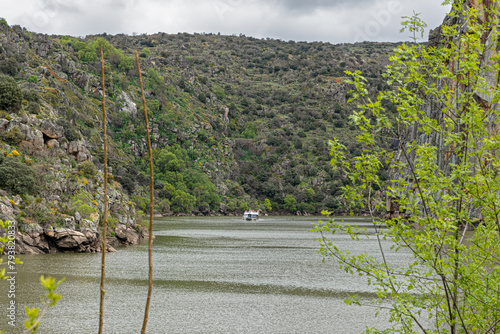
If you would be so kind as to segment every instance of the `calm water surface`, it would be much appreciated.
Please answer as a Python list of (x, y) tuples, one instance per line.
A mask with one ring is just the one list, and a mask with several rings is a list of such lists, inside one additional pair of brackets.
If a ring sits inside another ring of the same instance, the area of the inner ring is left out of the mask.
[[(155, 221), (154, 262), (154, 287), (147, 333), (360, 333), (367, 327), (386, 327), (386, 315), (373, 316), (375, 309), (369, 307), (347, 306), (343, 301), (348, 293), (359, 293), (367, 303), (374, 295), (363, 279), (344, 274), (332, 261), (322, 262), (322, 257), (316, 253), (319, 246), (314, 240), (318, 235), (308, 230), (320, 217), (265, 217), (257, 222), (244, 222), (238, 217), (190, 217), (160, 219)], [(38, 277), (43, 274), (66, 279), (58, 291), (64, 296), (55, 307), (50, 309), (38, 332), (42, 334), (97, 333), (99, 301), (100, 254), (53, 254), (22, 256), (23, 265), (18, 267), (16, 294), (18, 324), (16, 329), (6, 333), (20, 333), (25, 319), (23, 305), (38, 306), (42, 292)], [(147, 243), (136, 246), (124, 247), (106, 257), (106, 289), (104, 333), (116, 334), (140, 333), (147, 291)], [(335, 242), (341, 246), (356, 246), (352, 251), (378, 252), (378, 244), (374, 238), (355, 244), (346, 235), (335, 235)], [(6, 328), (6, 285), (2, 284), (0, 303), (0, 328)], [(389, 261), (405, 263), (408, 259), (401, 255), (389, 254)], [(354, 223), (365, 224), (362, 220), (350, 218)]]

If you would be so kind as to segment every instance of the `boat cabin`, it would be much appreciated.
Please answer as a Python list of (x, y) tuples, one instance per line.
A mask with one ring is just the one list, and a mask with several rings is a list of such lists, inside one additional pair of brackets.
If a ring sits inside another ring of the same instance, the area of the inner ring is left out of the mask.
[(246, 220), (257, 220), (259, 216), (260, 210), (255, 211), (253, 210), (248, 210), (244, 212), (243, 219)]

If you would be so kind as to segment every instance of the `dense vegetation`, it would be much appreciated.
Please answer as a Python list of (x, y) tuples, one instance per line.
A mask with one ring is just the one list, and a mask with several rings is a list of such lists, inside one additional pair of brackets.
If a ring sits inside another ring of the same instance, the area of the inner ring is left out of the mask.
[[(238, 213), (247, 208), (259, 208), (265, 212), (316, 213), (322, 210), (345, 211), (345, 205), (338, 197), (340, 187), (347, 182), (345, 175), (333, 171), (330, 166), (328, 139), (335, 135), (346, 145), (351, 155), (359, 155), (362, 149), (354, 140), (357, 131), (348, 121), (351, 110), (347, 103), (350, 88), (344, 77), (344, 70), (360, 70), (369, 81), (369, 89), (372, 94), (386, 87), (381, 76), (389, 54), (396, 45), (385, 43), (332, 44), (317, 42), (312, 43), (209, 34), (163, 34), (131, 36), (122, 35), (110, 36), (105, 34), (81, 39), (68, 36), (49, 36), (34, 34), (15, 26), (2, 28), (4, 37), (16, 36), (16, 42), (4, 43), (0, 49), (0, 71), (6, 75), (0, 78), (0, 89), (2, 116), (11, 119), (19, 116), (54, 119), (64, 130), (64, 139), (69, 143), (82, 139), (88, 145), (97, 169), (101, 168), (103, 156), (100, 136), (99, 84), (100, 64), (96, 53), (101, 47), (105, 55), (106, 88), (109, 116), (109, 135), (112, 139), (110, 161), (114, 182), (118, 182), (142, 210), (146, 207), (145, 190), (147, 183), (145, 128), (137, 110), (142, 108), (132, 50), (139, 50), (142, 70), (145, 76), (146, 102), (151, 124), (156, 170), (156, 210), (161, 213)], [(23, 140), (23, 132), (12, 129), (1, 133), (5, 152), (18, 146)]]

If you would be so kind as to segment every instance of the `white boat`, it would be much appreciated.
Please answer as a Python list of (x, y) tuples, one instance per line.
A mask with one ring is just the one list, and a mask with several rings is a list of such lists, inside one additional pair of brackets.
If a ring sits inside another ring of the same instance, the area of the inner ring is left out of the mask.
[(243, 216), (243, 220), (257, 220), (259, 216), (260, 210), (255, 211), (253, 210), (248, 210), (244, 212)]

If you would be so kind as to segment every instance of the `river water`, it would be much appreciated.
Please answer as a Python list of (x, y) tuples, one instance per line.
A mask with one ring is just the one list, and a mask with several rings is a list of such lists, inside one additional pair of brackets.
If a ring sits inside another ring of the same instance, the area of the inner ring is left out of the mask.
[[(156, 220), (154, 247), (154, 287), (147, 333), (158, 333), (362, 333), (366, 327), (387, 327), (387, 315), (383, 313), (376, 317), (372, 306), (349, 306), (343, 302), (348, 293), (358, 293), (367, 305), (374, 295), (364, 279), (346, 274), (332, 261), (322, 262), (322, 255), (316, 254), (320, 244), (313, 240), (319, 236), (309, 230), (320, 217), (264, 217), (256, 222), (244, 222), (238, 217), (177, 217)], [(34, 307), (40, 305), (40, 296), (43, 292), (39, 282), (39, 275), (50, 275), (59, 279), (67, 277), (58, 290), (63, 296), (57, 305), (49, 310), (38, 331), (43, 334), (79, 334), (96, 333), (98, 325), (100, 268), (101, 254), (52, 254), (21, 256), (24, 264), (18, 266), (16, 281), (17, 327), (13, 330), (7, 324), (7, 284), (1, 284), (0, 311), (0, 329), (7, 329), (7, 333), (21, 333), (25, 316), (23, 305)], [(106, 289), (104, 332), (112, 334), (140, 333), (147, 291), (147, 242), (140, 245), (119, 248), (117, 253), (109, 253), (106, 258)], [(354, 246), (354, 251), (378, 253), (378, 245), (375, 238), (364, 239), (355, 244), (347, 235), (336, 234), (334, 240), (339, 247)], [(409, 258), (389, 253), (387, 260), (404, 264)], [(352, 223), (363, 224), (368, 222), (355, 218), (348, 218)]]

